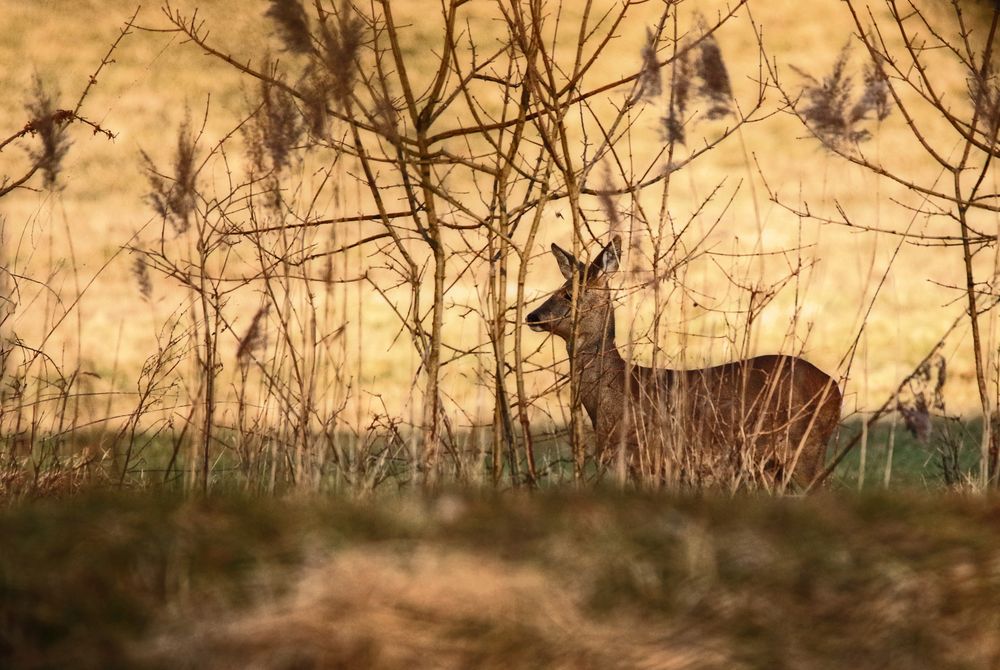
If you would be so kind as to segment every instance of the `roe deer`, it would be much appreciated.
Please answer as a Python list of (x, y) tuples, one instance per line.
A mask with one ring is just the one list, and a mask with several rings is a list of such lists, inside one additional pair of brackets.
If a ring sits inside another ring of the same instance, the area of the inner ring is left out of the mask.
[(607, 276), (618, 268), (621, 251), (621, 238), (617, 234), (588, 267), (554, 243), (552, 249), (566, 282), (525, 319), (533, 331), (553, 333), (565, 341), (579, 380), (579, 397), (595, 428), (599, 461), (607, 464), (613, 454), (619, 453), (633, 476), (665, 478), (681, 483), (745, 485), (755, 483), (784, 487), (791, 476), (804, 489), (823, 471), (826, 445), (839, 422), (842, 397), (836, 381), (804, 359), (785, 355), (767, 355), (697, 370), (675, 370), (637, 366), (625, 361), (616, 348), (614, 310)]

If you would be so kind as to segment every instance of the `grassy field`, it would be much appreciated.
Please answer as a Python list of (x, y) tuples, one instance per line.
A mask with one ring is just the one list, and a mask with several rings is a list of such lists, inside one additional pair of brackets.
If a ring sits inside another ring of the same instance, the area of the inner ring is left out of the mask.
[[(741, 353), (799, 350), (823, 369), (847, 376), (847, 410), (869, 409), (881, 403), (961, 311), (954, 286), (961, 284), (961, 260), (955, 247), (931, 251), (880, 234), (862, 234), (797, 218), (767, 200), (763, 183), (795, 204), (831, 212), (837, 204), (860, 222), (899, 229), (907, 226), (911, 211), (893, 206), (900, 192), (821, 150), (792, 116), (779, 113), (746, 128), (738, 139), (691, 166), (671, 197), (671, 212), (681, 222), (716, 183), (740, 184), (734, 201), (703, 246), (724, 255), (693, 260), (682, 279), (700, 307), (692, 309), (689, 298), (667, 305), (671, 327), (661, 347), (680, 366), (723, 360)], [(190, 307), (189, 297), (164, 277), (154, 277), (151, 301), (142, 300), (133, 273), (133, 258), (120, 248), (131, 241), (149, 242), (158, 225), (144, 198), (140, 150), (165, 163), (174, 145), (174, 130), (188, 113), (200, 121), (209, 99), (204, 145), (216, 141), (245, 109), (253, 86), (224, 65), (197, 52), (175, 34), (138, 31), (124, 41), (81, 111), (118, 135), (113, 143), (83, 132), (74, 135), (59, 191), (15, 194), (4, 200), (5, 239), (19, 275), (52, 278), (60, 306), (26, 285), (11, 328), (26, 341), (38, 342), (54, 324), (62, 305), (72, 305), (68, 315), (45, 340), (45, 348), (61, 365), (101, 377), (106, 390), (127, 393), (151, 352), (163, 322)], [(0, 104), (0, 126), (14, 131), (24, 124), (23, 102), (35, 73), (62, 92), (60, 99), (72, 103), (133, 7), (130, 3), (7, 2), (0, 2), (5, 19), (0, 47), (0, 83), (11, 93)], [(420, 361), (396, 336), (398, 321), (384, 301), (362, 287), (345, 286), (334, 302), (347, 307), (343, 344), (352, 378), (351, 415), (365, 417), (387, 405), (389, 415), (407, 414)], [(828, 72), (853, 29), (840, 2), (822, 2), (811, 9), (809, 20), (797, 20), (781, 2), (750, 5), (786, 84), (794, 90), (803, 80), (792, 67), (819, 77)], [(242, 62), (280, 51), (272, 26), (263, 17), (266, 1), (243, 4), (236, 14), (217, 2), (197, 3), (199, 14), (223, 51)], [(809, 270), (779, 294), (753, 324), (749, 352), (740, 351), (744, 294), (728, 283), (732, 275), (765, 285), (784, 273), (794, 258), (781, 254), (758, 261), (725, 260), (751, 250), (778, 251), (801, 245)], [(749, 98), (760, 62), (745, 11), (718, 35), (737, 100)], [(483, 341), (483, 325), (455, 315), (480, 304), (482, 272), (472, 272), (449, 289), (448, 345), (463, 350)], [(964, 414), (977, 410), (967, 328), (960, 328), (947, 342), (949, 408)], [(866, 148), (889, 163), (929, 175), (934, 169), (898, 118), (889, 118)], [(476, 387), (482, 372), (468, 358), (450, 365), (443, 382), (449, 398), (475, 398), (474, 402), (450, 403), (477, 422), (490, 412), (491, 400)], [(650, 4), (621, 30), (610, 60), (596, 75), (610, 79), (635, 66), (640, 56), (637, 44), (657, 8)], [(640, 338), (651, 322), (649, 294), (632, 295), (618, 317), (633, 326), (639, 360), (648, 360), (652, 346)], [(432, 41), (437, 24), (413, 3), (397, 3), (409, 45)], [(565, 208), (556, 203), (546, 213), (537, 249), (569, 238)], [(556, 283), (552, 260), (542, 257), (531, 264), (528, 299), (533, 301)], [(260, 301), (253, 292), (231, 296), (227, 308), (237, 331), (247, 326)], [(658, 110), (650, 106), (637, 120), (637, 151), (656, 148)], [(939, 75), (946, 95), (964, 96), (965, 78), (947, 71)], [(138, 25), (161, 28), (166, 24), (158, 6), (146, 6), (139, 14)], [(489, 34), (493, 9), (473, 10), (471, 27)], [(562, 357), (560, 346), (551, 349), (531, 333), (528, 345), (541, 348), (540, 363)], [(696, 10), (711, 17), (713, 8), (681, 5), (682, 23), (693, 26)], [(707, 212), (687, 234), (693, 241), (704, 235), (715, 213)], [(859, 332), (862, 340), (850, 371), (842, 360)], [(533, 393), (546, 387), (552, 379), (539, 374), (528, 380)], [(223, 340), (223, 358), (230, 359), (238, 345), (236, 336)], [(407, 47), (417, 70), (429, 51)], [(365, 205), (343, 195), (339, 207), (348, 212)], [(21, 159), (13, 149), (4, 153), (11, 173)], [(360, 255), (349, 269), (360, 273), (371, 261)], [(916, 220), (917, 229), (940, 232), (940, 225)], [(648, 260), (638, 255), (629, 267), (646, 270)], [(196, 3), (179, 2), (172, 7), (190, 14)], [(996, 325), (991, 315), (986, 328), (991, 339)], [(994, 260), (983, 255), (978, 261), (988, 267)]]
[(994, 668), (1000, 660), (1000, 530), (997, 500), (954, 496), (825, 494), (805, 499), (675, 497), (564, 493), (529, 496), (442, 494), (355, 501), (344, 499), (254, 500), (226, 496), (184, 501), (172, 497), (91, 495), (0, 510), (0, 533), (6, 539), (0, 558), (0, 664), (10, 668), (217, 667), (298, 668), (302, 667), (735, 668)]
[[(334, 90), (352, 58), (307, 61), (343, 49), (352, 32), (329, 16), (322, 49), (296, 51), (266, 10), (296, 2), (184, 0), (138, 8), (128, 0), (0, 0), (0, 141), (26, 127), (36, 77), (59, 109), (72, 109), (90, 81), (79, 115), (115, 138), (74, 122), (56, 184), (44, 186), (41, 173), (0, 202), (0, 668), (301, 668), (1000, 669), (1000, 500), (983, 485), (981, 448), (996, 420), (978, 398), (956, 204), (904, 183), (945, 191), (976, 171), (941, 169), (965, 148), (948, 116), (902, 86), (910, 115), (861, 120), (870, 136), (848, 150), (906, 179), (896, 183), (824, 149), (790, 110), (830, 83), (845, 52), (842, 113), (871, 92), (848, 3), (831, 0), (808, 4), (751, 0), (713, 36), (732, 109), (716, 119), (690, 102), (683, 141), (663, 155), (682, 58), (632, 107), (628, 85), (612, 86), (556, 122), (543, 89), (525, 95), (538, 119), (507, 163), (491, 143), (509, 141), (510, 133), (439, 140), (433, 158), (393, 162), (394, 127), (408, 137), (423, 123), (434, 133), (502, 113), (499, 96), (529, 90), (529, 49), (516, 48), (458, 89), (446, 114), (405, 118), (399, 60), (386, 67), (384, 97), (354, 89), (372, 127), (340, 146), (360, 126), (328, 117), (282, 150), (295, 157), (280, 169), (256, 160), (275, 146), (260, 124), (281, 122), (281, 104), (247, 117), (267, 92), (236, 68), (261, 66), (308, 95), (315, 82)], [(588, 426), (573, 454), (565, 347), (517, 322), (515, 306), (531, 308), (563, 281), (548, 245), (594, 251), (616, 231), (627, 240), (618, 274), (617, 343), (634, 360), (688, 368), (771, 351), (801, 355), (840, 380), (844, 419), (827, 456), (855, 444), (821, 489), (807, 496), (746, 491), (758, 473), (735, 472), (733, 490), (681, 491), (656, 478), (619, 487), (610, 472), (598, 477)], [(686, 44), (735, 4), (695, 1), (633, 4), (579, 91), (616, 81), (648, 64), (647, 34), (665, 6), (672, 12), (659, 58)], [(400, 58), (418, 96), (428, 94), (443, 45), (439, 7), (421, 0), (393, 0)], [(458, 2), (456, 71), (505, 43), (511, 2)], [(997, 196), (979, 196), (966, 219), (979, 245), (970, 269), (981, 304), (997, 304)], [(552, 56), (554, 91), (573, 66), (584, 2), (549, 0), (535, 24)], [(925, 1), (905, 21), (947, 26), (951, 45), (981, 44), (990, 26), (989, 3)], [(921, 51), (948, 114), (969, 115), (976, 78), (945, 49)], [(197, 135), (196, 206), (171, 219), (161, 172), (183, 172), (184, 124)], [(588, 173), (540, 169), (587, 159), (619, 109), (629, 110), (615, 149)], [(980, 318), (986, 390), (998, 401), (998, 315), (990, 309)], [(0, 152), (0, 180), (27, 170), (42, 138), (30, 132)], [(1000, 128), (1000, 83), (988, 68), (978, 113)], [(210, 57), (171, 24), (196, 12), (202, 36), (232, 62)], [(502, 218), (539, 184), (560, 196), (511, 223)], [(434, 308), (442, 310), (439, 369), (425, 347)], [(410, 215), (364, 223), (339, 219), (374, 212), (376, 200)], [(757, 120), (725, 133), (753, 104), (761, 78), (769, 80)], [(137, 19), (92, 83), (89, 79), (132, 12)], [(438, 207), (445, 233), (427, 244), (428, 204)], [(441, 412), (422, 417), (427, 390), (440, 380)], [(586, 17), (590, 28), (623, 3), (601, 0)], [(428, 165), (433, 174), (415, 200), (404, 187)], [(623, 189), (642, 175), (673, 175), (656, 188)], [(503, 192), (491, 163), (515, 166), (513, 185)], [(997, 191), (1000, 177), (988, 159), (981, 171), (983, 189)], [(360, 48), (361, 75), (376, 73), (375, 55)], [(868, 18), (886, 27), (889, 6), (875, 3)], [(571, 207), (573, 185), (620, 195), (584, 195)], [(373, 174), (358, 156), (362, 139), (375, 154)], [(884, 29), (885, 47), (900, 55), (899, 35)], [(565, 147), (541, 136), (562, 124)], [(319, 117), (351, 101), (331, 95)], [(305, 94), (293, 118), (314, 118)], [(435, 249), (443, 250), (443, 275), (434, 276)], [(384, 18), (379, 2), (354, 6)], [(864, 423), (879, 406), (889, 409), (880, 422)], [(964, 33), (947, 21), (961, 7)]]
[(863, 433), (859, 443), (842, 461), (832, 476), (834, 487), (850, 490), (876, 491), (880, 489), (897, 488), (930, 492), (940, 492), (950, 487), (974, 489), (979, 460), (978, 446), (982, 440), (982, 422), (938, 421), (934, 426), (933, 432), (927, 441), (918, 440), (901, 424), (895, 425), (891, 422), (878, 422), (865, 432), (859, 423), (846, 423), (841, 429), (838, 440), (832, 445), (828, 454), (829, 459), (858, 434)]
[[(669, 188), (582, 197), (574, 210), (566, 176), (542, 173), (528, 159), (554, 124), (528, 125), (507, 206), (539, 182), (561, 194), (499, 234), (488, 161), (500, 158), (482, 137), (443, 139), (434, 148), (468, 159), (433, 164), (438, 186), (408, 202), (403, 185), (425, 166), (411, 157), (401, 178), (389, 156), (368, 177), (358, 156), (333, 150), (352, 124), (330, 120), (277, 174), (279, 198), (263, 198), (251, 174), (261, 114), (246, 120), (263, 90), (231, 64), (273, 65), (284, 81), (306, 88), (313, 73), (264, 13), (274, 2), (179, 1), (143, 7), (77, 111), (115, 139), (76, 123), (54, 188), (35, 178), (0, 202), (0, 668), (509, 668), (999, 668), (1000, 656), (1000, 505), (983, 487), (980, 451), (987, 425), (978, 396), (954, 206), (826, 152), (785, 105), (777, 84), (793, 97), (828, 79), (856, 29), (843, 2), (749, 2), (715, 36), (736, 109), (714, 120), (691, 108), (686, 141), (664, 158), (668, 85), (630, 108), (618, 152), (595, 165), (582, 187), (615, 189), (641, 174), (671, 175)], [(613, 476), (596, 477), (589, 426), (582, 433), (583, 464), (574, 478), (565, 346), (516, 320), (517, 274), (525, 269), (522, 307), (531, 308), (563, 281), (548, 245), (596, 247), (614, 232), (625, 233), (626, 251), (616, 276), (618, 343), (634, 360), (688, 368), (771, 351), (801, 355), (838, 379), (844, 392), (843, 423), (828, 453), (857, 444), (814, 496), (671, 490), (659, 479), (616, 490)], [(135, 5), (125, 0), (0, 0), (0, 141), (24, 128), (36, 75), (62, 110), (72, 108)], [(920, 142), (951, 160), (962, 151), (949, 121), (909, 92), (914, 117), (865, 122), (872, 135), (853, 151), (936, 190), (972, 172), (942, 170)], [(730, 5), (700, 2), (636, 4), (579, 88), (586, 91), (639, 70), (649, 28), (665, 5), (677, 10), (678, 46)], [(443, 19), (420, 0), (394, 0), (401, 54), (419, 95), (434, 77)], [(193, 225), (155, 212), (164, 181), (149, 170), (175, 170), (185, 122), (200, 135), (192, 153), (204, 162)], [(630, 91), (615, 85), (566, 117), (565, 145), (549, 155), (575, 161), (588, 154)], [(502, 3), (461, 3), (456, 68), (506, 40)], [(469, 109), (498, 114), (495, 94), (514, 77), (501, 69), (473, 79), (448, 114), (417, 119), (436, 132), (468, 122)], [(981, 238), (971, 269), (980, 301), (995, 299), (999, 264), (996, 211), (972, 209), (967, 222)], [(547, 4), (543, 32), (561, 69), (573, 61), (583, 3)], [(932, 50), (933, 82), (951, 112), (966, 114), (970, 106), (968, 69), (947, 67), (950, 51)], [(986, 391), (998, 389), (998, 318), (991, 310), (981, 316)], [(193, 18), (195, 9), (211, 44), (233, 59), (226, 65), (171, 28), (171, 11)], [(26, 170), (40, 138), (29, 133), (0, 152), (0, 178)], [(368, 148), (391, 148), (390, 112), (359, 93), (375, 112)], [(737, 113), (752, 105), (763, 71), (770, 81), (758, 119), (725, 136)], [(989, 3), (961, 4), (973, 44), (989, 27)], [(340, 221), (375, 209), (375, 199), (415, 210), (393, 221)], [(442, 314), (437, 378), (424, 340), (435, 306)], [(422, 237), (428, 201), (440, 205), (445, 233), (432, 245)], [(857, 42), (845, 64), (852, 104), (865, 77)], [(430, 380), (440, 380), (441, 411), (430, 420), (421, 414)], [(951, 4), (920, 2), (929, 22), (946, 21)], [(434, 301), (434, 245), (443, 251), (442, 290)], [(996, 190), (999, 176), (987, 160), (983, 187)], [(690, 163), (683, 162), (721, 136), (728, 139)], [(622, 3), (596, 2), (590, 21)], [(882, 404), (891, 411), (868, 427), (864, 421)], [(1000, 128), (1000, 85), (992, 80), (997, 120)], [(538, 119), (553, 112), (536, 96)], [(919, 236), (951, 235), (946, 245)]]
[[(827, 450), (828, 463), (847, 445), (854, 444), (822, 488), (836, 492), (862, 491), (868, 494), (887, 490), (931, 495), (982, 491), (979, 475), (982, 422), (936, 419), (926, 440), (916, 439), (902, 424), (883, 420), (865, 429), (859, 421), (845, 421)], [(0, 500), (35, 499), (50, 496), (59, 497), (92, 490), (140, 490), (180, 494), (189, 487), (196, 472), (175, 457), (173, 443), (163, 437), (133, 444), (127, 465), (121, 455), (128, 451), (129, 442), (114, 443), (114, 437), (98, 432), (76, 434), (72, 440), (45, 442), (31, 457), (36, 467), (6, 470), (0, 478)], [(403, 453), (367, 474), (346, 474), (343, 468), (330, 468), (314, 488), (336, 495), (382, 495), (414, 485), (414, 474)], [(222, 449), (213, 463), (210, 486), (223, 491), (241, 491), (245, 494), (294, 494), (296, 484), (286, 481), (271, 485), (266, 474), (248, 470), (237, 448)], [(574, 484), (571, 447), (565, 431), (538, 434), (535, 445), (539, 469), (538, 487), (544, 491), (556, 491)], [(462, 452), (457, 459), (466, 469), (455, 481), (474, 490), (490, 486), (492, 467), (489, 450), (490, 436), (486, 429), (457, 436), (456, 443)], [(392, 448), (387, 444), (362, 444), (352, 432), (337, 435), (338, 448), (346, 455)], [(591, 464), (584, 478), (588, 486), (613, 486), (616, 480), (613, 471), (596, 472)], [(73, 468), (74, 456), (97, 449), (112, 455), (86, 468)], [(237, 436), (221, 436), (223, 442), (237, 442)], [(511, 486), (505, 480), (502, 489)]]

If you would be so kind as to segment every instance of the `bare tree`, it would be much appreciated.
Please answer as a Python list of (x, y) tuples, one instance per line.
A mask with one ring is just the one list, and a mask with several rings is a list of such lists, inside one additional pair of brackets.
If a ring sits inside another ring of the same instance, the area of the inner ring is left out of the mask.
[[(912, 194), (911, 202), (897, 201), (906, 214), (954, 228), (950, 232), (929, 233), (875, 226), (856, 221), (840, 206), (835, 214), (802, 210), (778, 201), (799, 215), (868, 231), (889, 233), (899, 240), (931, 247), (960, 247), (964, 283), (960, 286), (971, 336), (977, 388), (983, 420), (980, 484), (996, 486), (998, 482), (1000, 437), (992, 427), (997, 401), (995, 389), (995, 358), (983, 335), (982, 318), (995, 306), (995, 263), (976, 259), (996, 244), (996, 235), (985, 231), (1000, 209), (1000, 193), (991, 190), (994, 159), (998, 151), (997, 101), (999, 97), (995, 75), (997, 25), (1000, 13), (953, 2), (947, 12), (932, 11), (914, 2), (886, 1), (886, 12), (878, 13), (853, 1), (846, 2), (867, 61), (859, 91), (847, 71), (847, 50), (843, 51), (830, 74), (820, 80), (805, 73), (806, 85), (797, 96), (771, 72), (787, 103), (822, 146), (845, 161), (868, 170), (887, 183)], [(898, 164), (866, 153), (863, 144), (871, 135), (871, 125), (882, 121), (894, 110), (937, 172), (927, 177), (912, 164)], [(946, 77), (962, 77), (969, 83), (964, 100), (944, 93), (939, 83)]]

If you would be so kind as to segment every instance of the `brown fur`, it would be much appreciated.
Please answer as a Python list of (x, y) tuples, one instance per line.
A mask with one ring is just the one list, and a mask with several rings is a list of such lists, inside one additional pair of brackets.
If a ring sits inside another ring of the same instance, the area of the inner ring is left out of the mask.
[(698, 370), (673, 370), (630, 365), (616, 349), (614, 312), (607, 277), (618, 268), (621, 241), (617, 236), (587, 268), (555, 244), (552, 249), (567, 282), (526, 318), (533, 330), (550, 332), (564, 339), (579, 379), (580, 399), (596, 431), (598, 458), (607, 465), (616, 457), (635, 475), (698, 485), (713, 484), (783, 486), (792, 476), (801, 487), (810, 484), (823, 469), (826, 446), (839, 421), (842, 396), (835, 380), (805, 360), (787, 355), (766, 355)]

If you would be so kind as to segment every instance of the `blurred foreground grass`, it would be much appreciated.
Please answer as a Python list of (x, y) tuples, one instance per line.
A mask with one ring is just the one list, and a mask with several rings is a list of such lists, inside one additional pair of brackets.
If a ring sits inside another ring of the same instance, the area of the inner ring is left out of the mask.
[(528, 495), (444, 492), (433, 496), (388, 496), (363, 502), (333, 497), (285, 499), (221, 496), (195, 500), (153, 495), (85, 495), (17, 504), (0, 512), (0, 668), (204, 667), (311, 668), (331, 667), (994, 668), (1000, 661), (1000, 499), (905, 493), (859, 496), (827, 493), (803, 499), (754, 497), (678, 497), (562, 492)]

